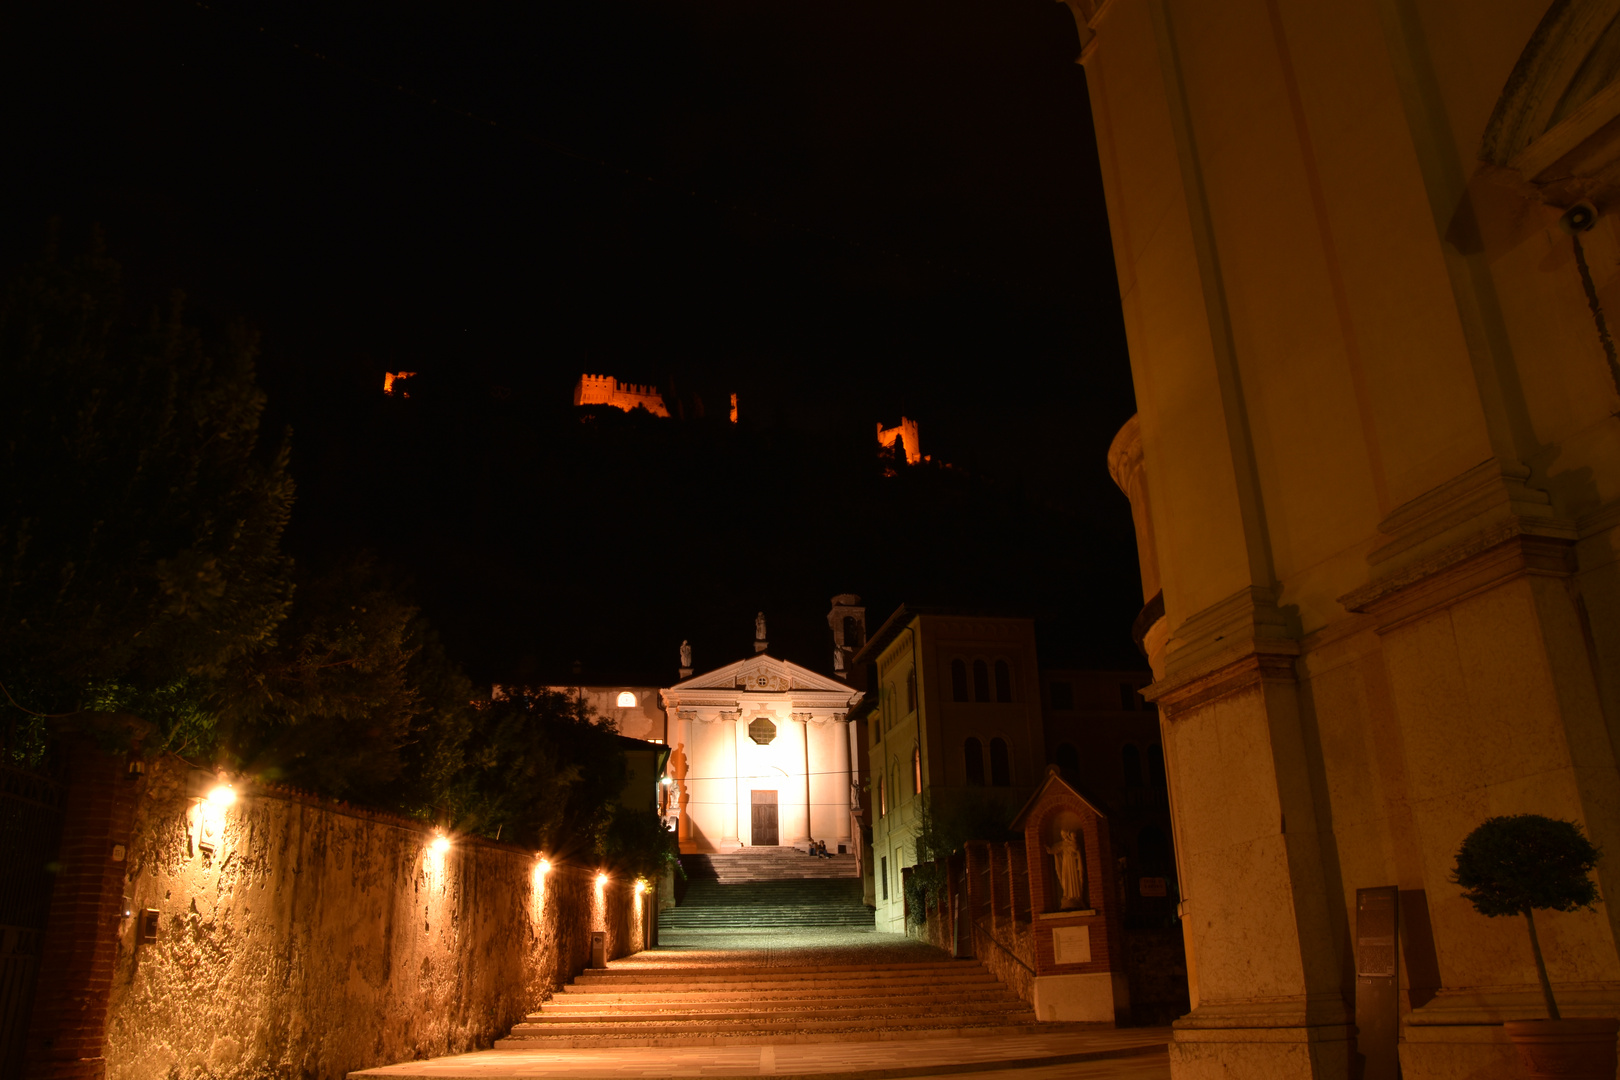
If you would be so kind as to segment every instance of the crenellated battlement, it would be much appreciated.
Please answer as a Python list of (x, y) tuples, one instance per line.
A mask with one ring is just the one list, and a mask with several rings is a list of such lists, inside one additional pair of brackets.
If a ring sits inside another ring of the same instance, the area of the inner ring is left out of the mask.
[(661, 394), (655, 387), (648, 385), (621, 383), (611, 375), (582, 374), (576, 385), (573, 399), (575, 406), (605, 404), (628, 412), (640, 406), (653, 415), (668, 418), (669, 414)]

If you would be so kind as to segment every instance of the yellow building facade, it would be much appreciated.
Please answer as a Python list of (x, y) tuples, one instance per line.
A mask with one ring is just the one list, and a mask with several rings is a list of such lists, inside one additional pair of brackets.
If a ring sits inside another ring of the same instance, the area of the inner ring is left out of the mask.
[(916, 836), (924, 800), (981, 799), (998, 806), (1007, 821), (1043, 778), (1046, 762), (1033, 620), (904, 607), (895, 612), (852, 659), (857, 669), (871, 664), (875, 683), (867, 688), (870, 711), (866, 718), (870, 771), (868, 790), (872, 827), (871, 873), (878, 931), (904, 932), (903, 868), (917, 863)]
[[(1620, 374), (1608, 320), (1620, 317), (1620, 217), (1608, 214), (1620, 147), (1620, 2), (1530, 0), (1068, 0), (1080, 28), (1139, 412), (1116, 439), (1109, 461), (1136, 514), (1144, 587), (1144, 636), (1161, 716), (1193, 1010), (1176, 1025), (1171, 1057), (1175, 1077), (1353, 1075), (1357, 888), (1400, 887), (1399, 1055), (1407, 1080), (1516, 1076), (1502, 1021), (1544, 1015), (1523, 920), (1480, 917), (1449, 880), (1459, 842), (1489, 815), (1532, 812), (1578, 821), (1603, 850), (1620, 854)], [(1552, 980), (1566, 1017), (1620, 1012), (1620, 906), (1612, 855), (1597, 870), (1606, 902), (1593, 911), (1537, 916)]]

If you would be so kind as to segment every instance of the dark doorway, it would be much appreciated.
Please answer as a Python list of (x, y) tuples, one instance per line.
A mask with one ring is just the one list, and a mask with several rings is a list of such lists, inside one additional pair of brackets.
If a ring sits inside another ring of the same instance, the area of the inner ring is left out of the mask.
[(756, 846), (775, 846), (779, 845), (777, 792), (773, 790), (753, 790), (751, 794), (751, 845)]

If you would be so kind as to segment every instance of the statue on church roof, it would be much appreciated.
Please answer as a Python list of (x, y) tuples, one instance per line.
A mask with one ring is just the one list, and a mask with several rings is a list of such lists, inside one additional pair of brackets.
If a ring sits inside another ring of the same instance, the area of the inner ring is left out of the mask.
[(692, 649), (688, 640), (683, 640), (679, 649), (680, 661), (680, 668), (689, 670), (692, 666)]
[(766, 621), (763, 611), (756, 614), (755, 625), (755, 637), (756, 641), (767, 641)]

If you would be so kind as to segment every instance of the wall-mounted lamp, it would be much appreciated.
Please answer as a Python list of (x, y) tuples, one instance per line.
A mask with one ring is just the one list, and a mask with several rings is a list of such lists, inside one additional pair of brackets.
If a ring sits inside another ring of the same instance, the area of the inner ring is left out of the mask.
[(435, 837), (429, 846), (431, 851), (436, 855), (443, 855), (451, 848), (451, 841), (447, 836), (440, 834)]
[(596, 884), (599, 886), (604, 886), (608, 881), (608, 875), (604, 872), (599, 872), (596, 879)]
[(672, 786), (675, 782), (674, 778), (670, 776), (666, 776), (662, 778), (661, 783), (666, 786)]
[(538, 867), (541, 874), (548, 874), (551, 868), (550, 861), (542, 857), (539, 860)]
[(643, 880), (639, 879), (635, 881), (634, 892), (639, 895), (645, 892), (647, 888), (647, 883)]
[(238, 799), (233, 786), (227, 783), (222, 783), (211, 790), (207, 796), (208, 802), (221, 809), (231, 806)]

